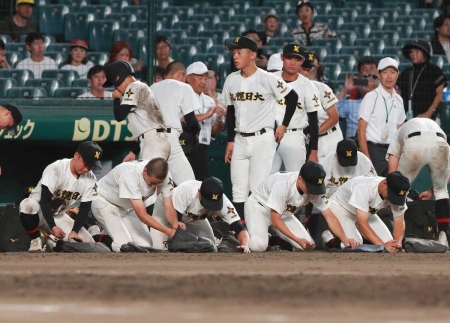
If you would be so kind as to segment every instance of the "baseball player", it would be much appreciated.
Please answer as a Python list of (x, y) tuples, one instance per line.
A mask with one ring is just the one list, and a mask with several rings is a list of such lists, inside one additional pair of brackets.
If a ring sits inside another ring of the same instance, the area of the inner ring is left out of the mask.
[[(319, 161), (329, 153), (336, 150), (337, 143), (343, 139), (343, 135), (339, 125), (339, 115), (336, 106), (338, 100), (329, 86), (322, 82), (316, 81), (311, 81), (314, 85), (317, 91), (314, 98), (315, 102), (320, 102), (323, 109), (319, 109), (318, 113), (319, 127), (318, 154)], [(314, 53), (304, 50), (305, 60), (301, 66), (300, 73), (307, 78), (313, 67), (317, 67), (314, 63)], [(309, 134), (311, 131), (309, 128)]]
[[(374, 245), (382, 245), (391, 253), (402, 251), (402, 242), (405, 232), (404, 213), (407, 208), (406, 203), (406, 199), (410, 185), (409, 180), (399, 172), (396, 171), (391, 173), (386, 177), (371, 177), (359, 176), (351, 179), (337, 189), (330, 199), (330, 208), (340, 223), (347, 237), (354, 239), (360, 243), (364, 242), (363, 241), (362, 235)], [(377, 214), (378, 211), (387, 207), (390, 206), (394, 217), (394, 225), (393, 236)], [(340, 241), (336, 238), (327, 230), (322, 233), (322, 238), (328, 247), (337, 247), (341, 246)]]
[[(317, 114), (321, 107), (319, 102), (314, 101), (315, 88), (309, 79), (299, 74), (300, 67), (304, 61), (304, 49), (298, 43), (292, 43), (285, 46), (281, 58), (283, 66), (283, 71), (273, 73), (277, 76), (280, 77), (294, 89), (298, 95), (297, 108), (286, 130), (285, 135), (277, 147), (274, 157), (272, 167), (272, 174), (279, 171), (283, 162), (286, 171), (298, 171), (305, 162), (306, 157), (305, 136), (303, 131), (310, 123), (310, 139), (311, 153), (308, 160), (317, 161), (318, 121)], [(283, 99), (278, 101), (276, 119), (277, 124), (282, 124), (283, 118), (286, 111), (286, 107)]]
[[(86, 220), (91, 207), (91, 203), (97, 198), (97, 190), (96, 177), (92, 171), (93, 167), (102, 167), (100, 162), (103, 152), (96, 142), (87, 141), (80, 144), (72, 159), (65, 159), (59, 160), (47, 166), (44, 171), (41, 179), (28, 198), (24, 199), (20, 204), (20, 219), (31, 240), (30, 252), (43, 252), (40, 230), (53, 235), (58, 239), (69, 241), (73, 240), (88, 242), (95, 242), (90, 234), (82, 227)], [(75, 221), (66, 213), (75, 202), (80, 202), (79, 212)]]
[[(170, 141), (171, 151), (168, 161), (169, 165), (169, 170), (172, 175), (174, 183), (178, 185), (185, 181), (195, 179), (193, 170), (184, 153), (179, 141), (179, 137), (183, 130), (180, 120), (183, 116), (186, 127), (189, 131), (196, 132), (200, 130), (200, 126), (195, 116), (194, 110), (199, 108), (198, 100), (194, 92), (190, 86), (184, 83), (186, 78), (186, 69), (182, 63), (178, 61), (173, 61), (167, 66), (166, 73), (166, 78), (162, 81), (151, 85), (150, 89), (153, 93), (160, 107), (167, 129), (167, 135)], [(132, 151), (123, 161), (135, 160), (135, 154), (139, 149)]]
[(397, 170), (401, 172), (408, 178), (411, 183), (415, 180), (418, 174), (423, 167), (427, 166), (429, 169), (433, 186), (429, 193), (434, 194), (436, 199), (435, 204), (436, 213), (439, 235), (438, 241), (448, 245), (449, 220), (449, 196), (447, 186), (449, 175), (449, 166), (448, 162), (449, 148), (446, 135), (437, 123), (431, 119), (425, 118), (413, 118), (402, 125), (394, 135), (387, 152), (388, 160), (388, 172), (392, 172)]
[[(227, 44), (227, 48), (233, 51), (233, 61), (238, 70), (230, 74), (226, 79), (223, 90), (226, 105), (228, 106), (226, 120), (228, 142), (225, 154), (225, 163), (231, 163), (231, 176), (233, 196), (233, 203), (241, 217), (245, 218), (244, 211), (244, 204), (250, 192), (254, 190), (259, 183), (269, 176), (272, 166), (272, 162), (277, 143), (283, 138), (285, 131), (295, 111), (298, 98), (297, 93), (283, 80), (274, 75), (256, 67), (255, 62), (257, 51), (257, 44), (250, 38), (243, 36), (235, 37), (235, 42)], [(282, 123), (274, 130), (277, 101), (285, 98), (286, 112)]]
[(158, 157), (168, 159), (170, 154), (171, 147), (169, 139), (167, 136), (168, 131), (162, 115), (161, 110), (151, 90), (146, 84), (136, 80), (134, 76), (134, 70), (129, 62), (119, 60), (112, 63), (106, 67), (105, 71), (106, 81), (102, 87), (109, 87), (114, 86), (115, 89), (112, 95), (114, 99), (114, 113), (116, 121), (122, 121), (128, 116), (129, 127), (135, 140), (140, 142), (140, 158), (149, 160)]
[(9, 134), (13, 136), (17, 134), (17, 128), (18, 124), (20, 124), (22, 120), (22, 115), (17, 106), (10, 104), (2, 104), (4, 105), (0, 105), (0, 129), (3, 130), (7, 130)]
[[(162, 158), (156, 158), (151, 160), (140, 160), (122, 163), (115, 167), (99, 181), (98, 186), (99, 197), (92, 205), (92, 213), (103, 229), (113, 240), (113, 251), (120, 252), (121, 246), (131, 242), (143, 247), (152, 247), (152, 240), (147, 226), (163, 232), (171, 238), (178, 227), (185, 229), (185, 225), (178, 222), (177, 215), (172, 206), (172, 191), (174, 187), (168, 168), (168, 163)], [(170, 222), (171, 228), (166, 227), (149, 215), (146, 210), (144, 202), (158, 190), (166, 207), (166, 215)]]
[[(196, 180), (184, 182), (173, 190), (172, 200), (173, 206), (182, 222), (186, 225), (186, 230), (196, 236), (205, 238), (215, 244), (215, 240), (212, 228), (207, 218), (208, 216), (219, 217), (225, 222), (229, 224), (232, 231), (237, 234), (237, 238), (241, 244), (238, 249), (246, 253), (250, 252), (249, 247), (249, 236), (247, 231), (242, 223), (240, 218), (233, 205), (223, 193), (223, 185), (221, 181), (214, 177), (209, 177), (201, 182)], [(167, 214), (162, 198), (158, 197), (155, 203), (153, 217), (164, 225), (168, 225), (170, 221), (166, 218), (165, 214)], [(164, 247), (163, 242), (167, 240), (167, 235), (161, 232), (154, 230), (150, 230), (154, 248), (162, 249)]]
[(341, 238), (345, 246), (353, 247), (359, 244), (354, 239), (348, 239), (338, 221), (329, 207), (329, 202), (325, 192), (325, 171), (321, 165), (312, 161), (307, 161), (302, 167), (300, 172), (281, 172), (273, 174), (253, 191), (246, 203), (246, 223), (250, 237), (250, 251), (265, 251), (268, 246), (268, 230), (271, 225), (282, 239), (290, 243), (295, 249), (306, 250), (315, 248), (315, 243), (308, 232), (294, 215), (299, 210), (310, 202), (318, 208), (324, 216), (332, 231)]

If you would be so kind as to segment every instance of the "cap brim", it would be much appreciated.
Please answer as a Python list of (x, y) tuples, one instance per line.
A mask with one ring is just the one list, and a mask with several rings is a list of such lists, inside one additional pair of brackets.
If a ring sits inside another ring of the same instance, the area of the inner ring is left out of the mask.
[(309, 193), (315, 195), (321, 195), (326, 193), (326, 191), (325, 184), (323, 183), (319, 185), (314, 185), (310, 184), (305, 181), (305, 183)]
[(227, 44), (226, 45), (227, 49), (232, 50), (242, 48), (242, 47), (233, 43), (229, 43)]
[(337, 157), (338, 161), (341, 166), (346, 167), (356, 166), (357, 164), (357, 155), (355, 154), (354, 156), (350, 157), (344, 157), (337, 155)]
[(407, 196), (407, 194), (405, 194), (402, 196), (401, 196), (397, 194), (388, 188), (388, 199), (392, 204), (396, 205), (400, 205), (400, 206), (405, 204)]
[(306, 59), (305, 58), (303, 55), (299, 54), (283, 54), (283, 57), (297, 57), (302, 59)]
[(101, 86), (104, 88), (112, 87), (114, 85), (112, 83), (107, 80), (106, 80), (104, 84)]
[(217, 200), (218, 201), (213, 201), (206, 199), (202, 196), (201, 195), (200, 201), (201, 205), (207, 210), (217, 211), (222, 209), (223, 207), (223, 197)]
[(96, 168), (102, 168), (102, 164), (101, 164), (100, 160), (98, 160), (94, 162), (93, 166)]

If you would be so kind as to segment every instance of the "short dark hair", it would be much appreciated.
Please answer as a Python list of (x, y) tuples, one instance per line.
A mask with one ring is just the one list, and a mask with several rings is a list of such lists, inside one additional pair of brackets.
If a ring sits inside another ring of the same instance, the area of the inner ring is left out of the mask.
[(180, 61), (176, 60), (174, 60), (168, 64), (165, 70), (165, 75), (169, 75), (174, 74), (179, 71), (181, 70), (185, 71), (186, 69), (186, 67)]
[(166, 178), (168, 173), (168, 162), (163, 158), (155, 158), (151, 160), (150, 160), (146, 166), (145, 167), (147, 171), (147, 175), (149, 176), (153, 176), (160, 180), (162, 180)]
[(376, 58), (369, 56), (365, 56), (361, 58), (360, 58), (358, 62), (357, 69), (358, 67), (358, 72), (359, 72), (363, 65), (370, 65), (372, 64), (376, 66), (378, 65), (378, 61)]
[[(153, 68), (153, 72), (154, 76), (160, 75), (163, 79), (164, 78), (166, 69), (160, 66), (154, 65)], [(141, 81), (145, 83), (145, 82), (149, 81), (147, 80), (148, 76), (148, 66), (146, 65), (144, 65), (141, 70)]]
[(28, 33), (25, 40), (26, 44), (30, 44), (36, 40), (40, 40), (44, 41), (44, 38), (42, 34), (38, 32), (31, 32), (33, 33)]
[(170, 47), (168, 48), (171, 48), (170, 39), (169, 41), (168, 37), (161, 35), (160, 35), (155, 38), (155, 47), (160, 43), (164, 42), (165, 43)]
[(436, 28), (440, 28), (444, 23), (446, 19), (450, 19), (450, 16), (445, 14), (442, 14), (434, 19), (433, 26), (434, 24), (434, 31), (436, 39), (438, 35)]
[(250, 34), (258, 34), (258, 32), (256, 30), (251, 29), (244, 31), (242, 34), (242, 36), (246, 36)]
[(314, 12), (314, 10), (313, 5), (309, 2), (302, 1), (302, 2), (297, 5), (296, 10), (296, 14), (298, 17), (298, 12), (303, 6), (307, 6), (311, 8), (312, 12)]
[(105, 70), (104, 66), (100, 65), (96, 65), (92, 67), (91, 67), (88, 72), (87, 77), (89, 79), (93, 77), (96, 74), (102, 71), (105, 72)]

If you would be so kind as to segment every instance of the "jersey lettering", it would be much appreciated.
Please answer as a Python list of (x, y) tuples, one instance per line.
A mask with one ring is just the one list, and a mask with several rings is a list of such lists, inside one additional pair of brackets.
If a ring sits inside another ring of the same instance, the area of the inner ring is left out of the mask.
[(350, 179), (346, 177), (340, 177), (337, 179), (332, 176), (331, 175), (330, 181), (332, 184), (339, 185), (339, 186), (342, 185)]
[(58, 189), (54, 194), (53, 197), (55, 197), (59, 199), (68, 200), (72, 200), (70, 199), (77, 200), (80, 198), (81, 198), (81, 194), (78, 192), (73, 192), (65, 190)]
[(293, 214), (300, 210), (302, 207), (303, 206), (296, 207), (298, 206), (287, 204), (286, 203), (285, 212), (293, 213)]
[(205, 214), (198, 215), (193, 213), (192, 213), (187, 210), (186, 209), (185, 213), (188, 217), (194, 220), (202, 220), (206, 218), (208, 216)]
[(260, 93), (256, 92), (257, 93), (249, 92), (238, 92), (234, 94), (232, 93), (231, 92), (230, 97), (232, 101), (255, 101), (259, 100), (261, 101), (265, 101), (264, 97)]

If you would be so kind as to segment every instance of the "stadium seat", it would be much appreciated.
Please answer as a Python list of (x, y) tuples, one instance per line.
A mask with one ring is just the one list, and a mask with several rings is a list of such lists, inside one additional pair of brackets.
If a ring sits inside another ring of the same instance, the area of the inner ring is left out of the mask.
[(429, 42), (430, 41), (432, 40), (434, 36), (434, 32), (431, 30), (425, 30), (421, 31), (417, 31), (413, 32), (412, 36), (417, 39), (425, 40)]
[(225, 62), (225, 58), (224, 55), (220, 54), (213, 54), (209, 53), (205, 54), (201, 53), (199, 54), (195, 54), (192, 58), (192, 62), (200, 61), (204, 63), (204, 64), (208, 66), (212, 66), (216, 71), (218, 71), (221, 64)]
[(25, 83), (25, 87), (40, 87), (45, 89), (49, 97), (53, 97), (55, 90), (63, 86), (63, 82), (62, 81), (58, 79), (46, 78), (42, 78), (40, 79), (33, 79), (29, 80)]
[[(360, 37), (358, 33), (354, 31), (339, 31), (339, 37), (343, 42), (347, 46), (353, 46), (354, 43), (356, 39), (357, 39)], [(344, 47), (344, 44), (343, 45)]]
[(385, 41), (381, 39), (358, 39), (354, 41), (354, 46), (361, 47), (365, 47), (370, 48), (370, 49), (372, 55), (377, 54), (381, 54), (383, 50), (386, 45)]
[(5, 56), (6, 60), (10, 65), (13, 69), (15, 67), (17, 63), (23, 59), (22, 56), (22, 54), (18, 52), (7, 52)]
[(5, 44), (12, 43), (12, 40), (10, 36), (5, 34), (0, 34), (0, 40), (2, 40)]
[(132, 5), (130, 6), (124, 7), (122, 10), (123, 13), (130, 13), (135, 15), (138, 21), (139, 20), (146, 20), (147, 18), (148, 9), (147, 6), (138, 6)]
[(85, 6), (88, 4), (87, 1), (83, 0), (58, 0), (58, 4), (63, 5), (67, 5), (69, 8), (69, 12), (74, 13), (76, 13), (80, 11), (81, 7)]
[(341, 65), (338, 63), (330, 63), (322, 62), (321, 64), (324, 69), (324, 72), (329, 76), (331, 80), (337, 80), (338, 76), (340, 75), (342, 70), (343, 70)]
[(203, 22), (195, 21), (180, 21), (176, 23), (175, 24), (173, 28), (175, 29), (184, 30), (188, 31), (191, 35), (192, 36), (197, 36), (198, 32), (204, 30), (204, 25), (201, 23)]
[[(90, 61), (94, 63), (94, 65), (103, 65), (107, 62), (109, 58), (109, 54), (106, 52), (88, 52), (86, 58)], [(137, 55), (137, 51), (134, 55), (135, 56)]]
[(356, 2), (352, 1), (345, 1), (344, 4), (344, 8), (349, 8), (354, 9), (359, 13), (357, 14), (365, 15), (370, 14), (370, 12), (373, 6), (372, 5), (370, 2), (365, 2), (361, 1)]
[(213, 39), (214, 43), (222, 45), (224, 43), (225, 39), (230, 38), (230, 35), (228, 31), (209, 30), (205, 30), (198, 33), (199, 38), (200, 37), (208, 37), (212, 39)]
[(400, 15), (398, 11), (389, 9), (387, 8), (372, 8), (371, 12), (370, 10), (370, 15), (374, 17), (383, 17), (385, 21), (385, 23), (395, 23), (397, 19)]
[(239, 22), (220, 22), (216, 24), (216, 29), (219, 30), (224, 31), (228, 31), (232, 37), (239, 35), (246, 30), (246, 28), (244, 24)]
[(324, 39), (314, 39), (312, 42), (312, 46), (317, 47), (327, 47), (331, 51), (336, 54), (338, 54), (340, 49), (343, 45), (341, 39), (335, 38), (326, 38)]
[(89, 39), (89, 31), (88, 26), (90, 22), (94, 20), (94, 15), (91, 13), (67, 13), (64, 18), (64, 42), (70, 42), (74, 39), (79, 38), (87, 40)]
[(234, 16), (235, 12), (233, 8), (229, 7), (218, 7), (212, 6), (204, 9), (203, 13), (206, 14), (212, 14), (217, 15), (219, 16), (221, 21), (226, 22), (226, 21), (230, 21), (231, 17)]
[(442, 13), (437, 9), (431, 8), (412, 8), (411, 12), (409, 13), (412, 15), (420, 16), (424, 18), (427, 21), (431, 22)]
[(404, 24), (404, 23), (412, 25), (416, 31), (419, 30), (424, 30), (424, 29), (426, 26), (426, 20), (424, 17), (420, 16), (414, 16), (410, 15), (412, 16), (399, 16), (396, 21), (396, 23), (399, 23)]
[(228, 50), (224, 44), (220, 44), (222, 45), (214, 45), (210, 47), (209, 53), (214, 54), (226, 54), (228, 52), (232, 52)]
[(219, 83), (217, 86), (217, 87), (222, 89), (226, 78), (231, 72), (231, 69), (230, 62), (225, 62), (221, 64), (219, 68)]
[(383, 55), (392, 56), (390, 55), (395, 55), (400, 57), (403, 56), (402, 49), (402, 47), (396, 46), (387, 46), (383, 49), (382, 53)]
[[(190, 18), (197, 15), (198, 14), (194, 8), (190, 6), (168, 6), (164, 11), (165, 14), (177, 15), (178, 16), (180, 21), (186, 21), (191, 20)], [(197, 20), (200, 21), (202, 20)]]
[(263, 6), (266, 7), (273, 8), (277, 14), (288, 14), (291, 9), (293, 6), (290, 2), (273, 0), (264, 0), (263, 2)]
[(0, 78), (0, 98), (2, 98), (6, 97), (8, 89), (12, 88), (16, 86), (17, 86), (17, 82), (15, 79), (11, 78)]
[(329, 54), (332, 54), (331, 49), (329, 49), (326, 47), (309, 47), (309, 50), (312, 52), (322, 60)]
[(47, 51), (43, 54), (46, 56), (54, 60), (55, 60), (57, 66), (59, 66), (66, 60), (67, 56), (67, 54), (64, 54), (64, 57), (62, 53), (58, 52), (53, 52)]
[(60, 5), (52, 4), (52, 5), (39, 6), (39, 29), (42, 34), (49, 34), (54, 36), (57, 40), (61, 40), (64, 34), (62, 28), (64, 24), (64, 17), (69, 11), (69, 7), (65, 5)]
[(359, 46), (353, 45), (355, 46), (347, 47), (342, 47), (340, 50), (340, 54), (349, 54), (354, 55), (356, 59), (358, 59), (364, 56), (370, 56), (371, 54), (371, 49), (365, 46)]
[(380, 17), (371, 15), (360, 15), (355, 19), (354, 23), (361, 23), (368, 24), (370, 25), (372, 30), (382, 30), (385, 23), (385, 20), (383, 16)]
[(42, 78), (58, 79), (62, 81), (64, 87), (65, 86), (66, 87), (71, 86), (72, 81), (79, 78), (79, 76), (77, 72), (73, 70), (44, 70), (42, 73)]
[(431, 55), (430, 59), (432, 63), (442, 69), (446, 63), (446, 56), (442, 55)]
[(412, 38), (403, 38), (399, 39), (399, 41), (397, 43), (397, 47), (399, 47), (399, 49), (402, 49), (403, 46), (412, 42), (416, 41), (418, 39), (414, 37), (410, 37)]
[(101, 20), (96, 21), (92, 21), (89, 25), (89, 45), (92, 50), (97, 51), (109, 52), (110, 48), (112, 44), (114, 30), (120, 29), (119, 23), (115, 21)]
[[(88, 5), (83, 7), (82, 7), (80, 12), (85, 13), (90, 13), (94, 15), (96, 21), (97, 20), (104, 20), (112, 12), (111, 7), (110, 7), (106, 5)], [(122, 10), (125, 11), (126, 7)]]
[(414, 34), (414, 30), (413, 26), (407, 23), (388, 23), (383, 26), (383, 31), (397, 31), (400, 36), (400, 38), (410, 38), (415, 35)]
[[(165, 36), (169, 39), (172, 44), (177, 44), (182, 43), (182, 39), (191, 35), (190, 34), (189, 32), (176, 29), (162, 29), (157, 32), (157, 35), (161, 35)], [(207, 35), (203, 35), (199, 34), (200, 37), (210, 37)]]
[(17, 84), (17, 86), (22, 87), (25, 85), (26, 81), (30, 79), (34, 79), (34, 75), (32, 71), (28, 70), (10, 69), (0, 69), (0, 78), (12, 78), (16, 80)]
[(236, 14), (245, 14), (248, 8), (250, 8), (250, 4), (248, 1), (234, 0), (223, 0), (222, 5), (230, 7), (234, 9)]
[(344, 23), (344, 18), (338, 15), (332, 15), (330, 14), (326, 16), (319, 16), (314, 19), (314, 21), (328, 25), (332, 30), (336, 31), (340, 29), (340, 28)]
[(5, 46), (5, 50), (6, 48), (7, 52), (15, 52), (21, 55), (22, 59), (26, 58), (29, 56), (29, 52), (27, 51), (26, 46), (24, 43), (6, 43)]
[(355, 20), (359, 15), (358, 16), (358, 11), (352, 8), (334, 8), (330, 14), (334, 15), (338, 15), (342, 17), (344, 19), (345, 23), (351, 22), (355, 22)]
[(235, 15), (231, 18), (231, 22), (239, 23), (243, 23), (248, 31), (249, 28), (250, 29), (256, 30), (257, 29), (261, 29), (261, 17), (258, 15), (249, 15), (243, 14), (245, 15)]
[(294, 15), (279, 15), (279, 22), (281, 22), (285, 23), (288, 27), (288, 35), (285, 36), (290, 37), (291, 37), (291, 30), (296, 27), (301, 23), (299, 19)]
[(90, 89), (89, 88), (73, 87), (61, 87), (63, 88), (59, 88), (55, 91), (54, 96), (56, 98), (69, 98), (74, 99), (81, 95), (90, 91)]
[[(333, 14), (333, 11), (335, 7), (333, 2), (331, 1), (314, 1), (314, 9), (317, 14), (318, 15), (322, 16), (323, 15)], [(291, 9), (291, 13), (295, 15), (295, 11), (296, 7), (292, 5)]]
[[(257, 7), (249, 7), (245, 13), (246, 14), (243, 14), (236, 12), (236, 14), (241, 15), (245, 15), (252, 16), (256, 18), (263, 19), (265, 16), (266, 15), (270, 13), (276, 13), (276, 11), (274, 8), (266, 6), (259, 6)], [(259, 25), (258, 28), (259, 30)]]
[[(158, 13), (162, 13), (165, 9), (166, 8), (171, 5), (169, 2), (170, 1), (156, 1), (156, 12)], [(141, 0), (141, 5), (147, 5), (148, 0)]]
[(199, 15), (194, 15), (189, 17), (189, 21), (201, 21), (203, 24), (205, 31), (215, 31), (215, 26), (219, 21), (220, 23), (220, 19), (218, 15), (206, 14), (197, 14)]
[[(371, 31), (370, 35), (368, 40), (374, 39), (375, 40), (383, 40), (385, 45), (388, 46), (396, 46), (398, 41), (400, 38), (399, 32), (395, 31)], [(382, 48), (380, 52), (381, 54)]]
[(215, 45), (212, 39), (207, 37), (187, 37), (182, 40), (183, 45), (184, 44), (189, 45), (193, 45), (202, 53), (207, 53), (209, 50), (211, 46)]
[(347, 70), (353, 70), (355, 66), (356, 64), (357, 66), (357, 60), (354, 55), (350, 54), (345, 55), (343, 54), (328, 54), (322, 61), (325, 63), (337, 63), (341, 65), (342, 69)]
[(139, 29), (124, 29), (120, 28), (122, 29), (118, 29), (113, 32), (113, 42), (119, 41), (120, 40), (127, 41), (130, 46), (132, 50), (134, 55), (137, 55), (139, 51), (139, 46), (138, 42), (139, 38), (141, 38), (145, 36), (145, 32), (143, 30)]
[(178, 46), (177, 47), (177, 58), (186, 66), (188, 66), (192, 61), (192, 57), (197, 53), (197, 49), (195, 46), (189, 45), (180, 45)]
[(371, 31), (371, 27), (369, 24), (365, 23), (358, 22), (354, 22), (352, 23), (346, 23), (340, 26), (338, 33), (351, 31), (356, 32), (360, 39), (361, 38), (367, 38), (369, 35)]
[(131, 24), (135, 21), (137, 20), (135, 15), (134, 14), (126, 13), (110, 13), (106, 18), (106, 20), (115, 21), (119, 22), (120, 28), (131, 28)]
[[(162, 14), (157, 14), (157, 17), (158, 21), (162, 23), (162, 29), (172, 29), (175, 24), (176, 23), (180, 20), (178, 16), (173, 14), (164, 13)], [(147, 27), (148, 23), (146, 20), (142, 20), (145, 22), (145, 23)]]
[(84, 88), (89, 87), (88, 80), (85, 78), (81, 78), (79, 79), (74, 79), (71, 84), (72, 87), (82, 87)]
[(15, 87), (7, 90), (7, 95), (5, 95), (9, 98), (21, 98), (30, 99), (43, 98), (47, 97), (47, 94), (45, 89), (44, 88), (36, 87)]
[[(122, 8), (127, 7), (128, 5), (128, 1), (124, 0), (101, 0), (98, 2), (102, 5), (106, 5), (110, 7), (111, 7), (112, 11), (115, 12), (120, 12)], [(159, 3), (159, 1), (157, 1), (155, 2)]]

